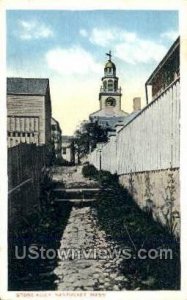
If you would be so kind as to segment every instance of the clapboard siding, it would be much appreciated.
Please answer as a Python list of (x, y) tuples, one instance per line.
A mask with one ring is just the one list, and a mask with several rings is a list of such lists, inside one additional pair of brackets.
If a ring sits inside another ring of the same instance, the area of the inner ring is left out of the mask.
[(38, 115), (42, 114), (43, 110), (43, 104), (44, 96), (40, 96), (24, 95), (8, 95), (8, 99), (7, 103), (8, 113), (10, 115), (23, 115), (27, 113), (28, 114), (33, 115)]
[[(38, 117), (39, 135), (39, 143), (41, 144), (45, 144), (46, 142), (46, 136), (47, 136), (45, 128), (46, 127), (46, 123), (49, 123), (48, 127), (49, 125), (50, 127), (50, 119), (49, 114), (50, 116), (51, 109), (45, 108), (45, 98), (44, 96), (26, 95), (8, 95), (7, 98), (7, 104), (8, 116), (10, 117), (26, 117), (24, 116), (30, 117), (34, 117), (32, 116)], [(49, 111), (48, 116), (46, 121), (46, 119), (46, 110)]]
[[(101, 162), (101, 167), (106, 170), (112, 170), (113, 174), (116, 170), (116, 139), (115, 137), (111, 137), (111, 142), (106, 144), (103, 148), (103, 150), (101, 154), (102, 155)], [(105, 159), (105, 157), (108, 157), (108, 153), (112, 154), (111, 155), (110, 159)]]
[[(174, 168), (179, 168), (179, 133), (180, 103), (180, 86), (179, 79), (178, 79), (168, 87), (163, 93), (140, 112), (136, 117), (120, 130), (116, 137), (114, 137), (107, 143), (103, 147), (101, 155), (102, 168), (113, 173), (117, 172), (119, 175), (138, 172), (167, 169), (171, 167)], [(100, 153), (96, 150), (90, 155), (89, 161), (98, 168), (99, 157)]]

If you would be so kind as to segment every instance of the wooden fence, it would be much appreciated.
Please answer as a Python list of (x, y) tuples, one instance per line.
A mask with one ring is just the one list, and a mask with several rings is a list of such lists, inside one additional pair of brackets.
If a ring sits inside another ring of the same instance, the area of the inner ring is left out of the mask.
[(180, 129), (180, 83), (178, 78), (158, 97), (144, 108), (140, 113), (120, 130), (116, 137), (112, 137), (109, 142), (103, 145), (102, 151), (95, 149), (89, 157), (89, 161), (99, 169), (99, 161), (101, 161), (101, 168), (120, 175), (139, 172), (160, 170), (179, 167), (179, 149), (180, 143), (179, 139)]
[(17, 216), (21, 217), (22, 216), (24, 217), (31, 213), (34, 209), (38, 209), (40, 205), (39, 200), (40, 187), (40, 183), (45, 173), (46, 167), (48, 164), (48, 149), (44, 146), (37, 146), (34, 144), (20, 144), (16, 146), (8, 149), (8, 197), (9, 219), (10, 224)]

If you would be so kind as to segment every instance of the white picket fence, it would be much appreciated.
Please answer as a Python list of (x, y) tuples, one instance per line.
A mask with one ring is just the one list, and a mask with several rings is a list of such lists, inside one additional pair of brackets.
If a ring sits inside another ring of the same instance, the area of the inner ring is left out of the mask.
[(124, 127), (120, 130), (116, 137), (111, 137), (110, 141), (103, 145), (102, 151), (95, 149), (88, 158), (90, 163), (95, 165), (99, 170), (100, 164), (100, 154), (101, 156), (101, 168), (120, 175), (137, 172), (168, 169), (169, 167), (175, 168), (179, 167), (180, 125), (180, 83), (178, 78), (157, 98), (146, 106), (139, 114)]

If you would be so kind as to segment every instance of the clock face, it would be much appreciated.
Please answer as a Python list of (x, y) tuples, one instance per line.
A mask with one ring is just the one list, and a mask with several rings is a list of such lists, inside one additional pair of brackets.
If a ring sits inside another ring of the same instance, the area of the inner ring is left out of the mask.
[(109, 107), (111, 106), (114, 107), (116, 104), (116, 100), (114, 98), (110, 97), (106, 99), (106, 106), (110, 106)]

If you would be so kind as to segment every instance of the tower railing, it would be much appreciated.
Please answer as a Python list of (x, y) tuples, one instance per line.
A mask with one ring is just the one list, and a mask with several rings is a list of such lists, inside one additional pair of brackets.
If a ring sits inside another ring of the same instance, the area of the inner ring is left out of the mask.
[(110, 89), (101, 87), (100, 90), (101, 94), (102, 92), (105, 93), (105, 92), (112, 93), (121, 93), (121, 86), (120, 88), (114, 89), (111, 91)]

